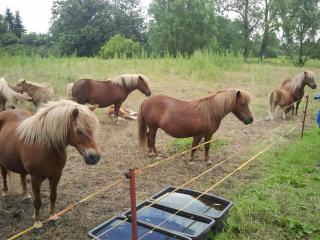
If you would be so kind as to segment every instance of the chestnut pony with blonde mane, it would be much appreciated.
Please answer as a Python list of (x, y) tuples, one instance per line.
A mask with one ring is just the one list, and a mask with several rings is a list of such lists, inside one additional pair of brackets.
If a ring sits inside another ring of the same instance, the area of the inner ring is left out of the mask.
[[(177, 138), (182, 138), (193, 137), (192, 148), (196, 147), (204, 137), (205, 142), (210, 140), (219, 127), (222, 120), (227, 114), (231, 112), (240, 120), (246, 124), (253, 123), (253, 118), (249, 108), (250, 97), (246, 91), (240, 90), (221, 90), (213, 93), (208, 96), (192, 101), (183, 101), (168, 96), (160, 95), (154, 96), (144, 100), (140, 107), (138, 114), (138, 120), (139, 142), (143, 149), (147, 144), (149, 156), (157, 155), (155, 144), (156, 133), (159, 128), (171, 136)], [(207, 163), (211, 163), (209, 155), (209, 149), (210, 143), (205, 144), (205, 159)], [(190, 154), (189, 161), (192, 163), (196, 149), (193, 149)]]
[(295, 76), (293, 79), (288, 79), (283, 82), (280, 88), (275, 90), (270, 94), (269, 99), (269, 104), (270, 108), (269, 113), (267, 120), (273, 119), (273, 113), (277, 106), (278, 107), (283, 108), (283, 117), (285, 120), (287, 114), (291, 109), (294, 114), (294, 104), (296, 101), (295, 115), (297, 115), (298, 108), (301, 101), (304, 95), (304, 89), (307, 84), (311, 89), (315, 89), (317, 86), (315, 82), (315, 74), (310, 71), (305, 71)]
[(151, 91), (149, 85), (149, 81), (147, 77), (140, 74), (124, 74), (112, 79), (105, 81), (100, 81), (88, 79), (82, 79), (75, 82), (72, 88), (72, 97), (77, 103), (84, 104), (88, 103), (93, 105), (97, 105), (101, 108), (107, 107), (113, 104), (114, 105), (116, 121), (118, 117), (121, 105), (125, 100), (129, 94), (133, 91), (137, 89), (141, 92), (147, 96), (151, 96)]
[(83, 157), (88, 165), (96, 164), (100, 159), (100, 154), (94, 137), (94, 133), (98, 126), (98, 121), (96, 117), (87, 107), (68, 100), (62, 100), (62, 101), (50, 103), (45, 107), (40, 109), (33, 117), (30, 112), (18, 109), (6, 111), (0, 113), (0, 165), (4, 185), (3, 192), (3, 196), (8, 195), (7, 176), (7, 172), (10, 171), (20, 174), (24, 198), (28, 198), (26, 183), (26, 175), (30, 173), (33, 196), (34, 213), (35, 221), (34, 227), (38, 228), (42, 227), (39, 217), (39, 212), (41, 205), (40, 189), (42, 181), (49, 178), (50, 192), (50, 214), (53, 220), (58, 219), (54, 214), (54, 210), (57, 194), (57, 186), (67, 159), (66, 147), (69, 145), (74, 146)]

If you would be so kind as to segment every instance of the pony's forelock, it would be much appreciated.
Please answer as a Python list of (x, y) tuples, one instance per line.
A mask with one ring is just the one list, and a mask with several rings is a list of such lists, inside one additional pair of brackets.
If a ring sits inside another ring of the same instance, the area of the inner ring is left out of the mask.
[(89, 131), (94, 133), (99, 125), (98, 120), (94, 113), (85, 106), (79, 104), (69, 100), (60, 100), (62, 101), (48, 103), (45, 107), (41, 108), (36, 114), (24, 120), (17, 128), (17, 133), (20, 139), (26, 144), (40, 144), (50, 149), (55, 149), (61, 147), (65, 147), (67, 144), (67, 136), (71, 123), (72, 115), (75, 109), (79, 109), (79, 113), (76, 119), (76, 127), (81, 129), (86, 135)]

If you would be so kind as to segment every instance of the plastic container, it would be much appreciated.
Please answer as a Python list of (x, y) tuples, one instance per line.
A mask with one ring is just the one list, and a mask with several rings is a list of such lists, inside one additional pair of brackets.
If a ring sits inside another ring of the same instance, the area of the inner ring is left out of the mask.
[[(107, 221), (96, 227), (88, 232), (88, 236), (95, 239), (104, 240), (131, 240), (131, 221), (123, 217), (116, 217)], [(138, 238), (144, 236), (142, 240), (191, 240), (191, 238), (184, 236), (165, 231), (161, 229), (157, 229), (152, 231), (152, 227), (142, 223), (138, 223)], [(110, 228), (115, 227), (112, 229)], [(146, 235), (144, 234), (149, 233)]]
[(202, 195), (198, 200), (193, 200), (203, 194), (200, 192), (188, 189), (178, 189), (177, 192), (175, 187), (168, 187), (152, 197), (151, 200), (156, 202), (159, 204), (174, 208), (180, 209), (188, 205), (184, 210), (185, 211), (208, 217), (214, 219), (216, 223), (213, 229), (218, 232), (222, 231), (224, 227), (224, 221), (228, 214), (229, 210), (233, 204), (232, 202), (215, 195), (211, 194), (206, 194)]
[[(208, 233), (213, 227), (215, 223), (214, 219), (188, 212), (182, 211), (178, 212), (177, 209), (166, 206), (159, 204), (154, 204), (150, 201), (145, 201), (137, 206), (137, 218), (139, 223), (142, 223), (152, 227), (156, 227), (170, 233), (175, 234), (183, 235), (195, 240), (208, 240)], [(130, 210), (126, 212), (123, 215), (127, 217), (131, 214)], [(149, 207), (152, 203), (153, 205)]]

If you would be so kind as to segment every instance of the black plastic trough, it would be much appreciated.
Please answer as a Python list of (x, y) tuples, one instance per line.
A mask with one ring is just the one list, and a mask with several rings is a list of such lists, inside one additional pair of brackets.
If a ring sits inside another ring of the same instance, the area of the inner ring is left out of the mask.
[[(169, 207), (164, 205), (158, 204), (154, 204), (149, 207), (147, 207), (153, 203), (150, 201), (145, 201), (137, 206), (137, 216), (138, 222), (153, 227), (160, 225), (158, 228), (164, 231), (169, 232), (173, 234), (180, 234), (191, 238), (195, 240), (208, 240), (208, 233), (213, 227), (215, 223), (214, 219), (203, 216), (193, 213), (183, 211), (177, 212), (177, 209)], [(130, 209), (129, 211), (125, 212), (124, 216), (128, 217), (131, 213)]]
[[(131, 240), (131, 221), (123, 217), (116, 217), (107, 221), (96, 227), (88, 232), (89, 237), (99, 240)], [(152, 231), (152, 227), (148, 225), (142, 223), (138, 223), (138, 239), (144, 235), (143, 240), (191, 240), (191, 238), (174, 233), (165, 231), (161, 229), (156, 229)], [(112, 229), (110, 228), (115, 227)]]
[(200, 192), (188, 189), (178, 189), (175, 193), (174, 191), (178, 188), (172, 187), (168, 187), (152, 197), (151, 200), (163, 205), (169, 206), (170, 207), (180, 209), (192, 202), (191, 204), (184, 209), (184, 211), (195, 213), (199, 215), (203, 215), (215, 219), (216, 223), (213, 229), (218, 232), (223, 230), (224, 226), (224, 222), (228, 214), (229, 210), (233, 204), (232, 202), (215, 195), (211, 194), (206, 194), (202, 195), (198, 200), (193, 200), (203, 194)]

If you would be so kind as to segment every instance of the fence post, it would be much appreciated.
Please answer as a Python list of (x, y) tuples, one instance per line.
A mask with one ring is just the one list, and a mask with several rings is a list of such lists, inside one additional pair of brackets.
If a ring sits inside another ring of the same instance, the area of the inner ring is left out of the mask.
[(130, 196), (131, 214), (131, 221), (132, 229), (131, 227), (132, 235), (132, 240), (138, 240), (137, 223), (136, 203), (136, 184), (135, 173), (135, 169), (133, 168), (128, 170), (130, 171), (125, 174), (126, 178), (130, 179)]
[(301, 138), (303, 137), (305, 125), (306, 116), (307, 112), (309, 97), (309, 95), (307, 95), (306, 97), (305, 95), (306, 101), (305, 108), (303, 112), (304, 114), (302, 124), (301, 134)]

